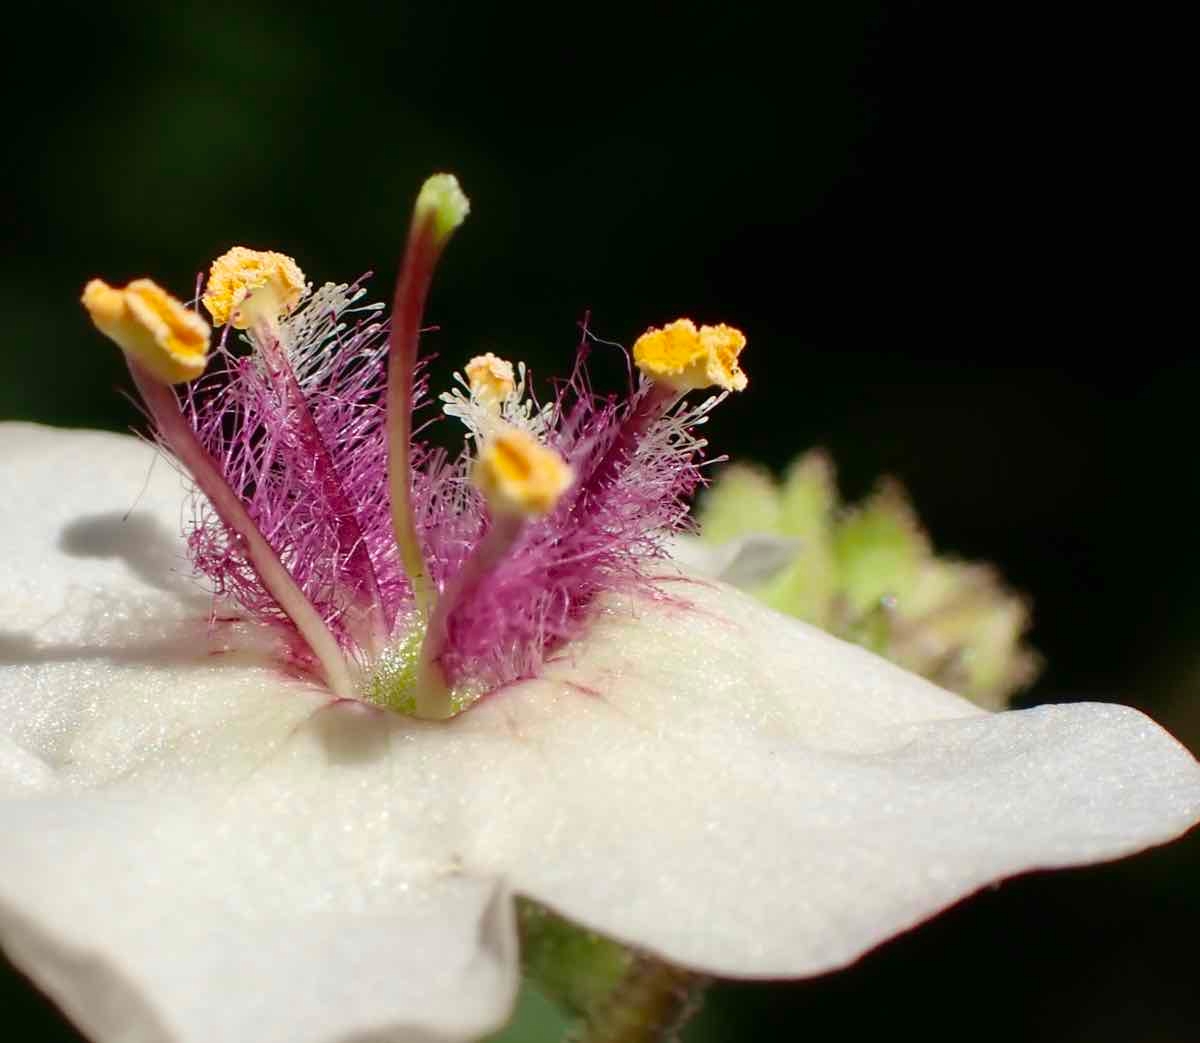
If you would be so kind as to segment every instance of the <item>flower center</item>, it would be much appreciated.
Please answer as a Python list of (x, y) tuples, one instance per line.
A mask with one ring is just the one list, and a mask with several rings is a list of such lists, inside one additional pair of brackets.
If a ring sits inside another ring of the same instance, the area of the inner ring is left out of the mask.
[(449, 718), (498, 685), (536, 674), (548, 652), (580, 634), (597, 599), (607, 591), (646, 589), (669, 534), (686, 523), (688, 499), (701, 478), (703, 441), (693, 433), (722, 394), (690, 407), (683, 398), (700, 387), (739, 391), (746, 383), (736, 359), (746, 340), (734, 329), (679, 321), (646, 333), (633, 348), (642, 383), (626, 401), (593, 393), (583, 362), (590, 346), (581, 344), (574, 375), (540, 406), (528, 391), (526, 370), (490, 353), (470, 360), (454, 391), (441, 396), (444, 412), (467, 425), (468, 445), (456, 460), (414, 438), (414, 412), (424, 407), (428, 393), (417, 350), (425, 300), (441, 253), (469, 207), (454, 178), (441, 174), (428, 181), (417, 199), (389, 324), (358, 305), (361, 287), (328, 285), (314, 292), (291, 257), (235, 247), (213, 263), (203, 300), (215, 322), (244, 332), (221, 340), (207, 369), (210, 330), (203, 320), (147, 279), (117, 290), (94, 279), (83, 299), (97, 326), (122, 347), (161, 444), (191, 473), (200, 494), (188, 547), (194, 566), (223, 595), (282, 636), (288, 663), (319, 677), (331, 693), (429, 719)]

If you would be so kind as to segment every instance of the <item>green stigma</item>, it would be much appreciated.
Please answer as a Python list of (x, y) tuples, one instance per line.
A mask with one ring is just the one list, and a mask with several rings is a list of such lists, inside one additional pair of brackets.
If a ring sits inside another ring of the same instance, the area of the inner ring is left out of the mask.
[(471, 204), (453, 174), (437, 174), (428, 178), (422, 186), (415, 205), (414, 224), (418, 224), (425, 220), (432, 220), (435, 236), (438, 242), (444, 242), (462, 223), (469, 214)]

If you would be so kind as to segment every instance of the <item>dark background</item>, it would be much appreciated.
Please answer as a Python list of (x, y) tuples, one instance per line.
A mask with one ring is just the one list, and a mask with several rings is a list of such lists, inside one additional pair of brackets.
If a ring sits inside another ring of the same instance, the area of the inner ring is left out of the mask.
[[(543, 377), (568, 367), (584, 310), (598, 335), (628, 344), (643, 328), (684, 314), (745, 329), (750, 390), (722, 408), (708, 434), (720, 451), (778, 466), (814, 443), (833, 450), (848, 495), (861, 496), (882, 471), (905, 481), (940, 549), (992, 560), (1036, 602), (1035, 641), (1049, 665), (1029, 700), (1116, 699), (1142, 707), (1200, 750), (1200, 571), (1194, 546), (1193, 405), (1200, 368), (1164, 320), (1180, 282), (1163, 260), (1175, 235), (1170, 85), (1152, 58), (1164, 26), (995, 8), (823, 0), (779, 13), (749, 4), (528, 5), (440, 3), (298, 7), (127, 4), (37, 11), (10, 39), (4, 253), (0, 275), (0, 417), (119, 429), (136, 423), (119, 354), (92, 332), (76, 300), (86, 278), (151, 276), (188, 298), (196, 273), (233, 242), (291, 252), (316, 283), (377, 271), (377, 294), (387, 296), (415, 188), (431, 171), (456, 171), (473, 202), (473, 214), (449, 251), (430, 309), (442, 374), (483, 349), (525, 359)], [(1200, 916), (1200, 841), (1193, 839), (1118, 865), (1026, 878), (974, 899), (840, 974), (798, 985), (720, 987), (689, 1040), (867, 1038), (893, 1032), (926, 1040), (1185, 1041), (1200, 1037), (1192, 949)], [(25, 1039), (71, 1039), (47, 1006), (12, 975), (0, 981), (2, 1011)]]

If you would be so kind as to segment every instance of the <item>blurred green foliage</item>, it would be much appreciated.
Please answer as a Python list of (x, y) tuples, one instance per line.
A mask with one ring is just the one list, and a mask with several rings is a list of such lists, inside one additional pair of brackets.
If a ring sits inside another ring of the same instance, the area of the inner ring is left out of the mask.
[(986, 564), (937, 555), (902, 485), (884, 478), (869, 498), (853, 508), (841, 504), (831, 459), (815, 449), (793, 460), (778, 483), (767, 470), (740, 463), (719, 470), (713, 485), (702, 494), (695, 514), (702, 539), (713, 546), (762, 534), (792, 543), (790, 561), (769, 578), (742, 585), (770, 606), (861, 645), (991, 710), (1000, 710), (1037, 675), (1038, 658), (1023, 642), (1030, 621), (1026, 601), (1006, 588), (998, 573)]

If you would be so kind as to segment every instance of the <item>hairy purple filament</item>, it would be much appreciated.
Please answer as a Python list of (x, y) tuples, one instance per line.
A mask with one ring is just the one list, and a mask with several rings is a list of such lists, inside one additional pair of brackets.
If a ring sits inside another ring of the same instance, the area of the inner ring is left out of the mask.
[(289, 413), (290, 427), (295, 431), (299, 450), (311, 457), (311, 485), (318, 488), (329, 512), (331, 522), (336, 528), (339, 547), (345, 548), (347, 574), (354, 578), (350, 606), (345, 614), (346, 628), (359, 645), (378, 655), (389, 635), (394, 618), (388, 615), (388, 606), (381, 597), (375, 570), (351, 503), (346, 494), (310, 409), (278, 338), (278, 330), (266, 323), (255, 329), (255, 337), (267, 368), (280, 396), (280, 408)]
[(319, 664), (326, 683), (335, 694), (347, 696), (354, 690), (333, 636), (300, 590), (272, 547), (264, 538), (243, 503), (234, 495), (218, 469), (217, 463), (198, 440), (179, 412), (173, 394), (169, 388), (148, 376), (136, 362), (130, 361), (130, 370), (141, 395), (154, 420), (159, 437), (191, 474), (199, 490), (206, 495), (226, 532), (226, 537), (244, 559), (245, 567), (298, 632)]
[[(250, 332), (250, 356), (223, 345), (208, 375), (188, 388), (176, 419), (220, 474), (227, 493), (216, 495), (193, 469), (202, 493), (188, 546), (196, 569), (254, 618), (278, 626), (290, 639), (290, 659), (320, 675), (340, 695), (347, 681), (332, 682), (326, 662), (332, 642), (359, 694), (371, 692), (381, 655), (420, 640), (428, 623), (422, 663), (450, 686), (480, 692), (536, 673), (548, 654), (581, 631), (598, 596), (612, 589), (652, 590), (648, 570), (671, 534), (687, 524), (687, 500), (701, 478), (702, 441), (692, 434), (716, 399), (690, 409), (648, 381), (625, 400), (593, 394), (580, 351), (575, 371), (550, 404), (545, 440), (573, 469), (577, 481), (549, 515), (514, 525), (511, 519), (494, 518), (470, 480), (471, 455), (466, 449), (454, 459), (413, 437), (412, 411), (425, 403), (427, 387), (416, 353), (421, 309), (441, 244), (414, 226), (398, 292), (394, 331), (358, 305), (359, 287), (323, 287), (280, 326), (260, 325)], [(236, 519), (220, 504), (231, 496), (311, 611), (313, 619), (303, 623), (266, 580)], [(410, 710), (409, 690), (385, 695), (387, 704)], [(189, 469), (175, 434), (164, 439)], [(162, 434), (168, 427), (151, 405)]]
[(602, 492), (603, 488), (629, 461), (645, 433), (674, 406), (680, 401), (682, 395), (667, 385), (649, 384), (641, 395), (636, 395), (609, 447), (593, 468), (586, 482), (580, 489), (577, 499), (584, 502)]

